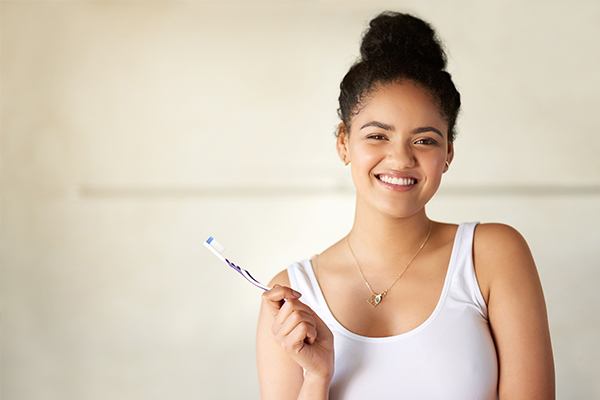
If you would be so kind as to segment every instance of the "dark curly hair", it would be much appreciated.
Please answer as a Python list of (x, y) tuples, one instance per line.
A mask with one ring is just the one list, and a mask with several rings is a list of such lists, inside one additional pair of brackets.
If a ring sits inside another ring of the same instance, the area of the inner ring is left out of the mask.
[[(461, 103), (460, 95), (451, 79), (451, 75), (445, 70), (447, 59), (441, 44), (430, 24), (410, 14), (388, 11), (384, 11), (370, 21), (369, 28), (363, 35), (360, 50), (361, 56), (351, 67), (340, 84), (339, 107), (337, 111), (339, 117), (343, 122), (349, 135), (351, 117), (359, 112), (361, 102), (377, 85), (405, 79), (412, 80), (428, 90), (435, 100), (448, 124), (448, 139), (451, 144), (456, 137), (455, 126)], [(336, 137), (340, 131), (335, 131)]]

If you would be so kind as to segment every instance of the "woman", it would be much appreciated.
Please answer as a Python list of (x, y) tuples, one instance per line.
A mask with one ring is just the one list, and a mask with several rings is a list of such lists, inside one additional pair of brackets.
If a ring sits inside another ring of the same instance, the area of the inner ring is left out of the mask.
[(464, 222), (459, 225), (429, 220), (424, 207), (438, 190), (443, 172), (447, 172), (454, 155), (455, 124), (460, 106), (460, 96), (446, 70), (446, 57), (431, 25), (409, 14), (385, 12), (373, 19), (361, 43), (361, 59), (351, 67), (341, 83), (337, 150), (343, 163), (350, 166), (356, 193), (355, 217), (351, 232), (317, 256), (294, 263), (277, 274), (268, 285), (273, 288), (263, 294), (257, 332), (257, 363), (262, 399), (498, 399), (553, 399), (555, 394), (553, 357), (544, 297), (534, 260), (524, 238), (513, 227), (499, 223)]

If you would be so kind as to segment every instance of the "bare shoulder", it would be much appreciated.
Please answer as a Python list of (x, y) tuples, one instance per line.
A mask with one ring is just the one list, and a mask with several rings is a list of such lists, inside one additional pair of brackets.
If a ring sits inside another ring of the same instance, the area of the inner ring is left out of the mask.
[(489, 223), (480, 223), (476, 225), (473, 240), (473, 262), (485, 302), (489, 303), (490, 292), (495, 281), (507, 275), (518, 275), (523, 273), (522, 268), (535, 269), (529, 247), (523, 235), (515, 228), (507, 224), (495, 222)]
[(507, 264), (503, 261), (527, 258), (531, 258), (531, 253), (528, 245), (522, 234), (515, 228), (507, 224), (493, 222), (495, 223), (481, 223), (476, 226), (474, 237), (474, 251), (480, 260), (487, 269), (492, 269), (494, 274), (499, 273), (501, 274), (510, 272), (510, 265), (520, 264), (515, 262)]
[(498, 354), (500, 368), (499, 385), (500, 398), (554, 399), (555, 393), (553, 356), (544, 294), (535, 262), (526, 240), (520, 232), (510, 225), (499, 223), (485, 223), (477, 226), (474, 238), (474, 265), (479, 264), (480, 271), (489, 286), (488, 316), (491, 329)]
[(288, 275), (287, 268), (284, 268), (284, 269), (280, 271), (272, 278), (268, 284), (269, 287), (273, 287), (276, 283), (282, 286), (290, 286), (289, 276)]
[(476, 227), (476, 234), (475, 238), (481, 246), (481, 250), (488, 252), (492, 251), (503, 252), (507, 250), (507, 248), (521, 247), (526, 244), (525, 238), (523, 236), (517, 229), (507, 224), (495, 222), (490, 223), (479, 223)]

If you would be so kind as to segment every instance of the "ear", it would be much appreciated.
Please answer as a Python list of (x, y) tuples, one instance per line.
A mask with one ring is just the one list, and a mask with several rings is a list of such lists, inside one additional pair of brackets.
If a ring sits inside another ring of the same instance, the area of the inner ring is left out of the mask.
[[(453, 143), (448, 143), (448, 150), (446, 159), (448, 162), (448, 164), (451, 164), (454, 156), (454, 148)], [(448, 169), (448, 168), (445, 164), (444, 169), (443, 173), (444, 171), (445, 173)]]
[(336, 144), (336, 149), (341, 160), (346, 166), (350, 162), (348, 146), (348, 133), (345, 126), (343, 122), (340, 122), (338, 125), (336, 135), (337, 135)]

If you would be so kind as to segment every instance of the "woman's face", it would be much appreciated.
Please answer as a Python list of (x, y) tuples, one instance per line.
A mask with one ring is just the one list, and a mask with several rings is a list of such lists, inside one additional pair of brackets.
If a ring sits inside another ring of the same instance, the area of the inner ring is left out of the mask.
[[(453, 146), (448, 141), (447, 123), (441, 115), (437, 106), (426, 90), (409, 80), (405, 81), (378, 85), (359, 107), (359, 113), (352, 117), (350, 135), (341, 131), (337, 140), (337, 149), (340, 157), (351, 165), (352, 177), (360, 200), (374, 206), (384, 212), (397, 217), (407, 217), (420, 211), (436, 192), (440, 184), (442, 175), (446, 168), (445, 161), (451, 162), (453, 155)], [(414, 185), (390, 188), (375, 176), (383, 173), (389, 175), (409, 175), (418, 179)]]

